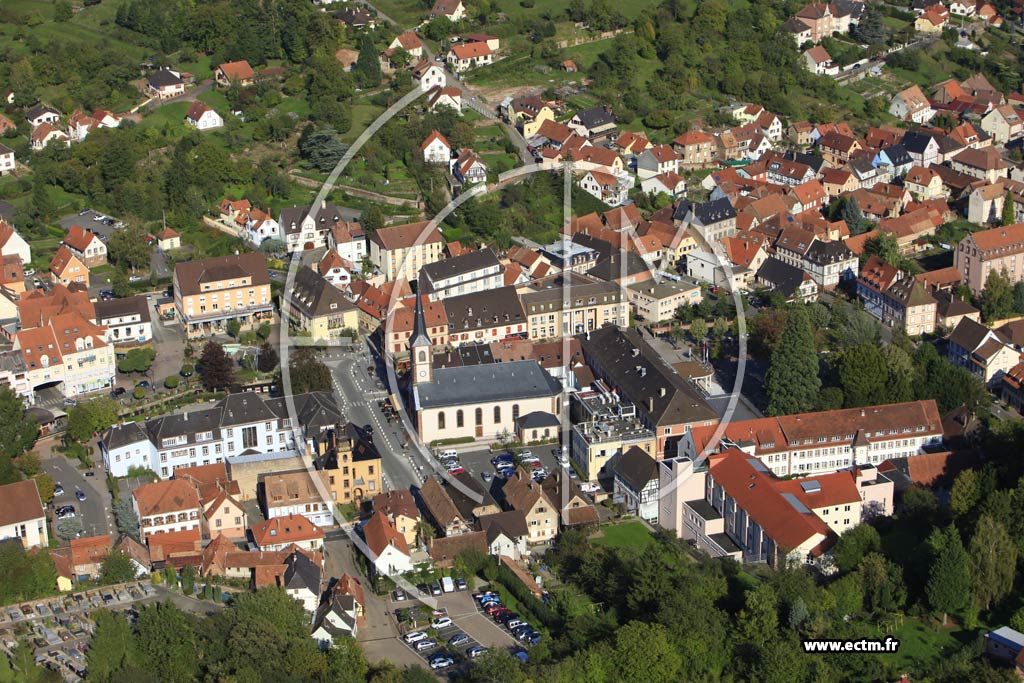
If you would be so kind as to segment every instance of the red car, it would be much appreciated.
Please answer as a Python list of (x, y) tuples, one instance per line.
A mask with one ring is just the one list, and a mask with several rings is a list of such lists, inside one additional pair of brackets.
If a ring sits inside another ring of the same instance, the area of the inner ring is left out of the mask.
[(465, 473), (465, 469), (463, 467), (459, 466), (448, 470), (448, 473), (454, 475)]
[(496, 603), (489, 605), (485, 608), (485, 612), (489, 615), (493, 616), (497, 612), (507, 608), (499, 603)]

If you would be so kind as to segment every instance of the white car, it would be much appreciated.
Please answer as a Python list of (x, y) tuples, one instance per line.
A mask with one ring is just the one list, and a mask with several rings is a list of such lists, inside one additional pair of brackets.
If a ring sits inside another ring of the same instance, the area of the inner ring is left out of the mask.
[(431, 622), (431, 626), (435, 629), (443, 629), (449, 627), (453, 625), (453, 620), (449, 617), (441, 617), (435, 619)]
[(415, 631), (409, 633), (404, 636), (405, 641), (410, 644), (418, 642), (427, 639), (428, 635), (426, 633), (419, 631)]

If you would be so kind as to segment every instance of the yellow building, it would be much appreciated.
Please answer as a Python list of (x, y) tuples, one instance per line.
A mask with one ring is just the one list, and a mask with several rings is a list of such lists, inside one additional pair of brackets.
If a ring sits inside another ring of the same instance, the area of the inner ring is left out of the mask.
[(383, 228), (373, 232), (369, 239), (369, 255), (371, 260), (380, 270), (388, 281), (405, 279), (411, 282), (417, 280), (419, 271), (422, 266), (441, 260), (444, 243), (442, 237), (436, 226), (429, 228), (429, 220)]
[(688, 306), (702, 303), (702, 292), (698, 285), (686, 282), (676, 282), (665, 280), (659, 283), (650, 280), (640, 283), (632, 284), (627, 287), (628, 297), (636, 315), (650, 322), (656, 322), (673, 318), (675, 311), (681, 306)]
[(583, 391), (572, 395), (573, 432), (571, 438), (571, 456), (585, 480), (591, 481), (611, 476), (613, 465), (623, 453), (635, 446), (640, 448), (654, 459), (659, 459), (656, 435), (639, 420), (634, 406), (618, 401), (613, 395), (599, 391)]
[(588, 277), (571, 274), (567, 277), (560, 275), (540, 281), (533, 286), (533, 290), (520, 297), (529, 323), (530, 340), (555, 339), (587, 332), (609, 324), (624, 326), (629, 325), (629, 305), (621, 288), (613, 282), (598, 281)]
[(321, 275), (308, 267), (304, 267), (296, 273), (292, 289), (284, 295), (283, 308), (289, 320), (296, 329), (309, 334), (313, 342), (322, 342), (337, 339), (347, 330), (356, 331), (359, 323), (358, 308), (345, 298), (343, 294)]
[(343, 432), (325, 431), (325, 438), (316, 445), (316, 466), (324, 483), (327, 487), (333, 501), (343, 504), (348, 503), (360, 504), (371, 499), (383, 490), (382, 459), (379, 452), (364, 432), (349, 422)]
[(176, 263), (173, 283), (174, 287), (175, 307), (190, 339), (226, 332), (228, 321), (237, 320), (244, 329), (273, 319), (274, 311), (271, 296), (270, 281), (265, 256), (257, 252)]

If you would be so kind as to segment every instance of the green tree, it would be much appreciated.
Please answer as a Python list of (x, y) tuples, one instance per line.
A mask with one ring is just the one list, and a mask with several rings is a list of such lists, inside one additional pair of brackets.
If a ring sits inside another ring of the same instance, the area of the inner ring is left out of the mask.
[(766, 376), (765, 388), (769, 401), (766, 413), (770, 415), (783, 415), (808, 411), (814, 408), (821, 385), (818, 373), (818, 360), (814, 345), (813, 334), (806, 313), (800, 308), (794, 308), (789, 314), (779, 342), (772, 353), (770, 366)]
[(875, 255), (885, 262), (898, 267), (903, 258), (895, 234), (887, 232), (881, 232), (866, 241), (864, 245), (864, 257)]
[(951, 525), (944, 530), (936, 530), (933, 534), (932, 544), (935, 553), (932, 560), (926, 591), (929, 603), (933, 609), (943, 614), (943, 626), (949, 613), (959, 614), (967, 608), (970, 602), (971, 590), (971, 564), (956, 527)]
[(363, 88), (371, 88), (379, 85), (382, 77), (378, 52), (369, 33), (363, 35), (356, 64), (352, 67), (352, 74), (358, 87)]
[(136, 627), (140, 663), (154, 679), (170, 683), (186, 683), (196, 680), (200, 662), (196, 655), (197, 643), (194, 620), (168, 601), (140, 607)]
[(39, 431), (34, 417), (24, 415), (24, 402), (7, 385), (0, 386), (0, 484), (12, 483), (20, 478), (13, 464), (13, 460), (26, 452), (34, 443)]
[(303, 346), (291, 352), (289, 360), (289, 374), (292, 393), (303, 393), (315, 391), (329, 391), (332, 385), (330, 371), (324, 363), (317, 358), (312, 350)]
[(903, 582), (902, 569), (878, 553), (870, 553), (862, 559), (858, 569), (863, 589), (864, 601), (864, 606), (868, 611), (876, 614), (896, 611), (902, 607), (906, 599), (906, 589)]
[(224, 350), (223, 346), (213, 341), (208, 341), (203, 348), (198, 365), (198, 369), (203, 386), (209, 391), (223, 389), (234, 382), (234, 361)]
[(690, 324), (690, 334), (697, 343), (703, 342), (707, 336), (708, 330), (706, 319), (702, 317), (694, 317)]
[(193, 565), (187, 564), (184, 568), (181, 575), (181, 586), (182, 592), (186, 595), (192, 595), (195, 588), (196, 571)]
[(1003, 319), (1012, 315), (1014, 308), (1014, 291), (1005, 269), (1000, 271), (993, 271), (988, 276), (980, 298), (980, 309), (983, 320), (987, 322)]
[(104, 609), (96, 612), (91, 616), (96, 624), (86, 657), (90, 679), (103, 683), (111, 681), (114, 674), (131, 661), (135, 644), (135, 637), (131, 626), (125, 618), (119, 614), (112, 613)]
[(116, 401), (106, 397), (101, 397), (75, 405), (68, 410), (66, 433), (67, 437), (77, 443), (84, 443), (91, 439), (93, 435), (116, 423), (119, 418), (119, 407)]
[(240, 333), (241, 329), (241, 324), (237, 318), (233, 318), (228, 321), (226, 326), (226, 330), (229, 336), (237, 339)]
[(338, 138), (338, 131), (330, 127), (326, 127), (306, 137), (305, 141), (300, 140), (299, 145), (300, 155), (318, 170), (326, 172), (332, 170), (342, 158), (347, 150), (347, 146)]
[(1008, 190), (1005, 196), (1001, 216), (1001, 225), (1006, 226), (1014, 224), (1016, 221), (1015, 205), (1012, 193)]
[(380, 207), (376, 204), (371, 204), (369, 208), (363, 213), (362, 220), (364, 227), (371, 232), (376, 231), (385, 226), (385, 216)]
[(112, 512), (113, 512), (117, 529), (120, 534), (129, 536), (138, 542), (140, 536), (139, 527), (139, 519), (131, 503), (126, 500), (118, 498), (112, 505)]
[(971, 561), (971, 574), (975, 599), (979, 607), (986, 610), (1011, 592), (1016, 571), (1018, 549), (1003, 524), (986, 514), (980, 517), (969, 545), (969, 554)]
[(152, 254), (152, 250), (147, 241), (148, 233), (140, 224), (129, 224), (126, 228), (115, 230), (111, 235), (108, 242), (108, 258), (123, 270), (127, 269), (134, 273), (139, 270), (143, 270), (149, 267)]
[(739, 612), (737, 619), (740, 635), (743, 640), (751, 643), (760, 648), (776, 636), (778, 628), (778, 596), (775, 590), (769, 583), (759, 583), (756, 588), (747, 591), (745, 598), (745, 608)]
[(845, 351), (839, 356), (838, 369), (839, 383), (843, 391), (847, 407), (856, 407), (878, 405), (886, 402), (888, 390), (887, 384), (888, 374), (884, 359), (878, 347), (873, 344), (860, 344)]
[(834, 558), (838, 567), (846, 572), (857, 568), (863, 558), (869, 553), (881, 552), (881, 539), (876, 529), (869, 524), (859, 524), (854, 527), (843, 532), (835, 546), (834, 553)]
[(83, 529), (81, 521), (77, 517), (62, 520), (58, 522), (57, 529), (58, 536), (64, 540), (70, 540), (77, 537), (82, 533)]
[(979, 485), (979, 479), (976, 471), (972, 469), (965, 469), (957, 475), (950, 491), (949, 507), (952, 514), (958, 518), (964, 516), (973, 509), (979, 501), (980, 494)]
[(150, 347), (139, 347), (131, 349), (118, 361), (117, 366), (118, 371), (122, 373), (143, 373), (148, 371), (155, 359), (156, 353), (154, 349)]
[(259, 348), (259, 352), (257, 368), (260, 372), (271, 372), (275, 370), (279, 363), (279, 355), (273, 345), (268, 342), (264, 342)]
[(56, 0), (54, 4), (54, 21), (60, 23), (66, 22), (71, 20), (73, 16), (73, 10), (68, 0)]
[(100, 580), (105, 584), (116, 584), (131, 581), (136, 578), (136, 571), (131, 559), (127, 554), (119, 550), (112, 550), (104, 559), (101, 565), (100, 572)]
[(677, 681), (682, 662), (678, 649), (672, 644), (669, 631), (662, 625), (633, 621), (617, 630), (615, 641), (615, 654), (613, 658), (616, 670), (615, 680), (625, 683), (648, 683), (652, 681)]
[(48, 191), (45, 180), (41, 176), (36, 175), (32, 183), (32, 189), (30, 215), (37, 221), (41, 223), (46, 223), (52, 220), (56, 215), (56, 207)]
[(1014, 285), (1013, 296), (1013, 306), (1014, 312), (1020, 315), (1024, 315), (1024, 281), (1020, 281)]

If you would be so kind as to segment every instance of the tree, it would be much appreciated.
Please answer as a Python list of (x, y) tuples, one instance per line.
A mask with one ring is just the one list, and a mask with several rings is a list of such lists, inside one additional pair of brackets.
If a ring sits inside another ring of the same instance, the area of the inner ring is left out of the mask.
[(845, 221), (851, 234), (854, 235), (866, 232), (870, 224), (864, 217), (860, 210), (855, 198), (849, 197), (842, 206), (840, 214), (840, 218)]
[(1012, 193), (1008, 190), (1005, 196), (1001, 216), (1001, 225), (1006, 226), (1014, 224), (1016, 221), (1016, 216), (1015, 205)]
[(943, 626), (949, 613), (960, 613), (969, 606), (971, 593), (971, 564), (956, 527), (951, 525), (944, 530), (937, 530), (932, 534), (934, 551), (926, 591), (929, 603), (933, 609), (943, 613)]
[(12, 483), (20, 478), (13, 465), (13, 460), (26, 452), (34, 443), (39, 431), (34, 417), (25, 415), (23, 401), (7, 385), (0, 386), (0, 484)]
[(870, 553), (862, 559), (858, 569), (863, 589), (864, 601), (864, 606), (868, 611), (876, 614), (895, 611), (902, 607), (906, 599), (906, 589), (903, 582), (902, 569), (878, 553)]
[(1024, 315), (1024, 281), (1019, 281), (1014, 285), (1013, 296), (1014, 301), (1013, 306), (1014, 312), (1020, 315)]
[(174, 389), (178, 387), (180, 383), (180, 379), (177, 375), (173, 375), (165, 378), (163, 383), (165, 388), (170, 389)]
[(436, 538), (436, 534), (437, 532), (433, 524), (426, 520), (420, 520), (415, 526), (417, 536), (420, 544), (424, 546), (429, 546), (430, 541)]
[(116, 526), (119, 533), (130, 537), (137, 541), (139, 540), (139, 519), (131, 503), (126, 500), (118, 498), (112, 505), (112, 509), (115, 519)]
[(800, 308), (794, 308), (789, 314), (779, 342), (772, 353), (770, 366), (766, 375), (765, 388), (769, 401), (766, 413), (770, 415), (783, 415), (808, 411), (814, 408), (821, 385), (818, 373), (818, 359), (814, 347), (813, 334), (805, 312)]
[(702, 317), (694, 317), (690, 324), (690, 334), (697, 343), (702, 343), (707, 336), (708, 328), (706, 320)]
[(104, 559), (100, 568), (100, 580), (105, 584), (116, 584), (131, 581), (136, 578), (136, 569), (130, 557), (125, 553), (119, 550), (112, 550)]
[(186, 595), (190, 595), (194, 592), (195, 586), (196, 571), (194, 566), (191, 564), (187, 564), (182, 571), (181, 580), (181, 586), (182, 592)]
[(844, 393), (846, 407), (856, 407), (878, 405), (886, 402), (888, 373), (883, 357), (876, 344), (860, 344), (845, 351), (839, 356), (838, 369), (839, 383)]
[(71, 20), (73, 16), (73, 10), (68, 0), (57, 0), (54, 4), (54, 21), (60, 23), (66, 22)]
[(381, 208), (376, 204), (371, 204), (369, 208), (362, 214), (362, 221), (366, 229), (371, 232), (374, 232), (385, 226), (385, 216)]
[(136, 626), (137, 639), (140, 659), (147, 671), (152, 672), (154, 678), (169, 683), (184, 683), (196, 680), (200, 662), (196, 656), (197, 640), (193, 618), (180, 610), (168, 601), (140, 607)]
[(49, 504), (52, 500), (55, 494), (55, 484), (51, 475), (44, 472), (31, 477), (35, 480), (39, 492), (40, 498), (44, 504)]
[(122, 373), (143, 373), (149, 370), (156, 356), (156, 351), (150, 347), (141, 347), (130, 349), (123, 358), (118, 361), (117, 366), (118, 371)]
[(276, 369), (279, 363), (279, 357), (275, 348), (268, 342), (264, 342), (259, 348), (257, 369), (261, 372), (271, 372)]
[(318, 170), (323, 171), (331, 171), (342, 158), (347, 150), (347, 145), (341, 142), (336, 130), (330, 127), (326, 127), (309, 135), (304, 142), (300, 140), (299, 147), (300, 155)]
[(229, 336), (237, 339), (239, 335), (241, 329), (241, 325), (240, 321), (236, 318), (231, 318), (228, 322), (226, 326), (226, 330)]
[(152, 250), (147, 241), (148, 234), (141, 224), (130, 224), (125, 228), (113, 231), (108, 242), (108, 258), (123, 270), (127, 269), (133, 272), (148, 268), (152, 257)]
[(864, 254), (866, 258), (875, 255), (888, 264), (899, 266), (903, 258), (901, 254), (895, 234), (887, 232), (881, 232), (866, 241), (864, 245)]
[(983, 320), (988, 322), (1002, 319), (1011, 316), (1014, 309), (1014, 291), (1007, 273), (1004, 269), (1000, 271), (992, 271), (987, 278), (980, 299), (980, 309)]
[(316, 357), (312, 349), (301, 347), (292, 352), (289, 361), (289, 375), (292, 393), (305, 393), (315, 391), (329, 391), (332, 385), (330, 371), (328, 367)]
[(1011, 592), (1016, 571), (1018, 549), (1004, 525), (996, 520), (989, 514), (980, 516), (969, 545), (969, 554), (971, 561), (971, 574), (975, 599), (979, 607), (986, 610)]
[(740, 612), (737, 618), (741, 638), (745, 641), (753, 644), (758, 647), (762, 647), (776, 635), (778, 628), (778, 596), (775, 590), (770, 584), (762, 583), (755, 588), (746, 592), (745, 599), (745, 607)]
[(633, 621), (620, 628), (616, 634), (613, 660), (616, 668), (615, 680), (621, 683), (648, 683), (652, 681), (671, 681), (678, 680), (682, 662), (679, 652), (672, 642), (668, 630), (662, 625)]
[(58, 535), (65, 540), (70, 540), (79, 536), (83, 530), (81, 521), (76, 517), (59, 521), (57, 528)]
[(101, 683), (107, 683), (115, 672), (122, 668), (131, 659), (135, 645), (135, 637), (129, 622), (122, 616), (103, 609), (93, 613), (92, 617), (95, 623), (95, 629), (86, 655), (90, 680), (95, 680)]
[(73, 441), (79, 443), (85, 443), (95, 434), (116, 423), (119, 418), (119, 407), (116, 401), (106, 397), (101, 397), (75, 405), (68, 410), (66, 434)]
[(203, 386), (209, 391), (223, 389), (234, 382), (234, 361), (224, 350), (222, 345), (213, 341), (208, 341), (203, 348), (198, 365), (198, 369)]
[(56, 213), (56, 207), (47, 189), (45, 180), (41, 176), (37, 174), (34, 179), (32, 185), (31, 205), (30, 214), (35, 220), (41, 223), (47, 223), (55, 217)]
[(881, 12), (873, 6), (868, 5), (865, 9), (859, 22), (851, 32), (858, 40), (867, 44), (876, 50), (885, 45), (888, 37), (888, 30), (884, 22)]
[(954, 517), (962, 517), (972, 510), (978, 503), (980, 494), (979, 485), (979, 479), (976, 471), (972, 469), (965, 469), (957, 475), (950, 491), (949, 508)]
[(378, 52), (369, 34), (364, 34), (360, 47), (357, 61), (351, 71), (357, 86), (361, 88), (371, 88), (379, 85), (382, 77)]
[(56, 573), (49, 553), (41, 552), (28, 553), (20, 543), (2, 543), (0, 547), (0, 600), (7, 604), (34, 599), (40, 596), (51, 594), (56, 583)]
[(840, 537), (834, 549), (834, 558), (839, 568), (845, 571), (850, 571), (856, 568), (867, 553), (881, 552), (881, 540), (877, 530), (869, 524), (859, 524), (854, 527), (845, 531)]

